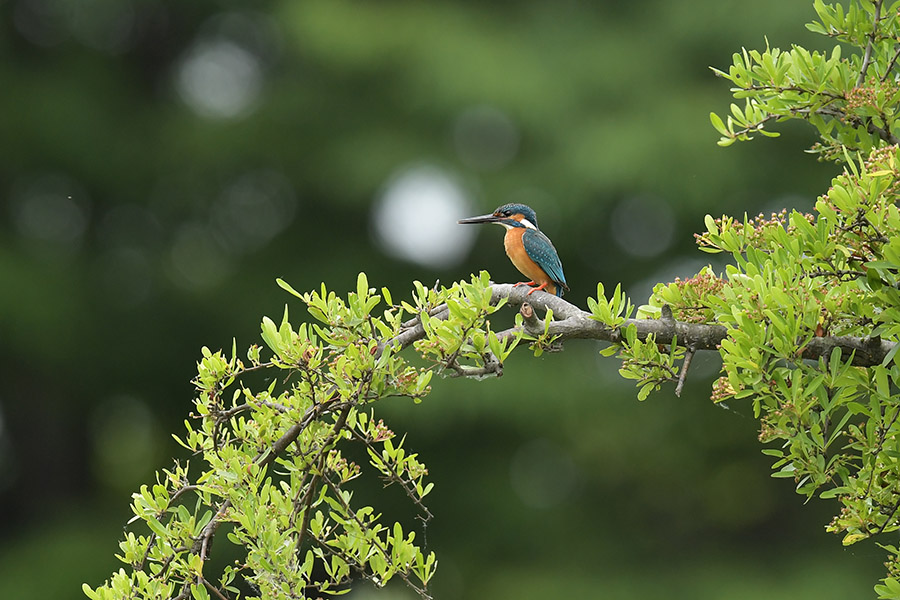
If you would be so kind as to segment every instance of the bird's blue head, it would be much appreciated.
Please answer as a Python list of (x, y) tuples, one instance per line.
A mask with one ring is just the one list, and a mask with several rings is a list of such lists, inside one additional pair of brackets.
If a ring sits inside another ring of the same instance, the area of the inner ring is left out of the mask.
[[(538, 229), (538, 225), (535, 211), (528, 206), (523, 204), (513, 203), (509, 203), (497, 208), (494, 212), (495, 215), (501, 215), (505, 217), (513, 219), (520, 222), (526, 220), (533, 225), (535, 229)], [(516, 217), (521, 214), (521, 218)]]
[(535, 212), (527, 205), (515, 203), (509, 203), (499, 207), (491, 214), (459, 220), (459, 224), (482, 223), (487, 223), (491, 222), (503, 225), (508, 228), (515, 227), (521, 227), (538, 229), (537, 221)]

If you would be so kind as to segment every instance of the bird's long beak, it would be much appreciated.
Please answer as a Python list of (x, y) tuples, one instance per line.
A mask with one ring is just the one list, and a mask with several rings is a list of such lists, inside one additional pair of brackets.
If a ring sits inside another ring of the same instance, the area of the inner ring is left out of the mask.
[(490, 223), (494, 223), (498, 222), (503, 218), (492, 214), (488, 214), (479, 216), (462, 219), (458, 221), (458, 224), (467, 224)]

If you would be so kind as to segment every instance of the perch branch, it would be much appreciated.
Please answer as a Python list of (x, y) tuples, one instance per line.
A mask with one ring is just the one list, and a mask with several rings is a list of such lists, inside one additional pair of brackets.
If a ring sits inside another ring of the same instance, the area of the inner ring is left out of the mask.
[[(536, 292), (528, 296), (529, 288), (494, 283), (491, 303), (496, 303), (505, 297), (510, 306), (518, 308), (527, 303), (532, 309), (543, 311), (552, 308), (554, 319), (549, 325), (548, 333), (562, 342), (572, 339), (590, 339), (618, 343), (624, 338), (624, 329), (633, 326), (639, 339), (645, 340), (652, 335), (659, 344), (670, 344), (675, 340), (677, 345), (696, 351), (703, 350), (716, 350), (729, 331), (724, 325), (690, 323), (678, 321), (673, 318), (655, 319), (628, 319), (619, 328), (612, 328), (592, 318), (591, 314), (561, 298), (544, 292)], [(853, 366), (869, 367), (880, 364), (897, 343), (874, 337), (835, 336), (812, 337), (802, 348), (802, 358), (815, 360), (821, 357), (828, 357), (836, 347), (845, 356), (853, 355)], [(399, 350), (424, 337), (425, 333), (420, 323), (412, 319), (405, 330), (385, 343), (395, 345)], [(535, 316), (524, 319), (522, 327), (527, 335), (537, 336), (544, 333), (544, 322)], [(511, 328), (496, 334), (501, 338), (519, 333), (517, 328)], [(445, 318), (449, 313), (445, 310), (434, 310), (435, 317)]]

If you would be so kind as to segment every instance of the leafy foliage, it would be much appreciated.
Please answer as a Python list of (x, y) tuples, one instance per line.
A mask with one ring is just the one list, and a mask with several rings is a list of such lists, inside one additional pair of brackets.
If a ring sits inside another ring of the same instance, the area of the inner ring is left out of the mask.
[[(763, 451), (774, 459), (774, 476), (793, 480), (798, 494), (836, 499), (842, 507), (827, 529), (842, 535), (844, 545), (900, 530), (900, 361), (896, 355), (900, 333), (900, 215), (897, 205), (900, 182), (900, 154), (895, 121), (900, 105), (900, 89), (897, 85), (897, 60), (900, 55), (900, 4), (854, 0), (847, 6), (814, 2), (819, 19), (808, 27), (855, 49), (847, 58), (839, 45), (826, 55), (795, 46), (789, 52), (773, 48), (735, 53), (732, 67), (716, 73), (734, 84), (733, 93), (744, 105), (732, 104), (730, 117), (710, 116), (724, 146), (756, 134), (777, 135), (765, 129), (770, 122), (797, 118), (815, 125), (821, 140), (811, 149), (821, 157), (843, 163), (844, 170), (817, 201), (813, 215), (793, 211), (752, 218), (706, 217), (706, 231), (696, 237), (701, 251), (728, 254), (732, 260), (721, 277), (708, 267), (691, 279), (656, 285), (648, 306), (640, 308), (639, 316), (659, 318), (664, 308), (684, 322), (725, 326), (726, 334), (720, 345), (723, 375), (714, 385), (712, 397), (715, 402), (747, 400), (760, 421), (760, 441), (770, 446)], [(677, 377), (673, 354), (627, 334), (622, 344), (623, 375), (638, 380), (643, 398), (652, 384)], [(824, 339), (861, 337), (859, 347), (895, 343), (880, 364), (860, 366), (860, 356), (836, 347), (826, 356), (810, 361), (808, 348)], [(881, 598), (900, 598), (900, 549), (886, 543), (888, 575), (876, 589)], [(689, 362), (685, 360), (678, 377), (683, 378)]]
[[(83, 586), (89, 598), (238, 598), (249, 584), (254, 597), (307, 598), (346, 592), (353, 577), (363, 577), (381, 586), (398, 577), (423, 598), (437, 565), (435, 555), (422, 547), (413, 529), (398, 522), (385, 523), (380, 512), (356, 498), (351, 482), (368, 472), (403, 490), (426, 523), (432, 516), (422, 500), (434, 488), (420, 459), (375, 414), (375, 401), (398, 395), (419, 402), (429, 391), (433, 372), (466, 373), (497, 368), (519, 341), (515, 335), (500, 341), (485, 319), (499, 307), (491, 304), (490, 278), (484, 274), (444, 289), (428, 289), (417, 282), (413, 301), (392, 304), (388, 289), (377, 295), (360, 273), (356, 292), (343, 299), (323, 287), (319, 292), (298, 293), (282, 281), (280, 285), (301, 299), (318, 323), (290, 324), (287, 308), (279, 325), (264, 317), (261, 335), (271, 356), (264, 361), (260, 346), (251, 346), (244, 361), (233, 347), (230, 356), (204, 348), (197, 375), (195, 411), (185, 423), (186, 433), (177, 440), (196, 457), (190, 462), (159, 473), (156, 484), (142, 487), (133, 497), (133, 520), (145, 524), (147, 532), (127, 531), (119, 557), (125, 565), (102, 587)], [(242, 551), (241, 559), (214, 575), (208, 569), (213, 537), (219, 528), (227, 531), (227, 539)], [(403, 333), (421, 325), (425, 334), (415, 345), (430, 366), (416, 368), (397, 352), (407, 345)], [(369, 470), (347, 458), (346, 448), (353, 445), (363, 448), (369, 460)], [(384, 298), (389, 306), (379, 315), (372, 313)]]
[[(897, 399), (900, 365), (892, 351), (881, 364), (866, 368), (853, 366), (854, 358), (835, 348), (827, 359), (806, 360), (805, 350), (815, 339), (830, 336), (868, 336), (875, 343), (898, 340), (898, 309), (897, 274), (900, 270), (900, 212), (894, 187), (900, 176), (897, 146), (878, 150), (834, 179), (831, 189), (816, 202), (816, 215), (793, 212), (740, 221), (727, 217), (708, 220), (708, 231), (697, 239), (704, 250), (729, 252), (735, 263), (728, 266), (720, 290), (713, 295), (697, 289), (688, 302), (678, 286), (656, 286), (652, 302), (702, 312), (729, 330), (720, 350), (725, 375), (714, 385), (713, 400), (748, 399), (761, 422), (760, 441), (780, 444), (763, 452), (775, 458), (775, 476), (794, 480), (798, 493), (838, 499), (843, 508), (827, 529), (842, 534), (845, 546), (874, 535), (900, 530), (900, 474), (896, 461), (900, 448)], [(898, 574), (898, 553), (890, 546), (888, 582)], [(887, 583), (877, 589), (886, 598), (897, 598)]]
[(732, 66), (726, 71), (714, 69), (717, 74), (733, 83), (735, 98), (744, 100), (743, 105), (731, 104), (731, 114), (724, 120), (714, 112), (710, 116), (712, 124), (722, 136), (720, 145), (729, 145), (735, 141), (750, 139), (754, 133), (770, 136), (779, 135), (764, 128), (769, 122), (795, 118), (806, 120), (818, 130), (821, 140), (812, 150), (829, 159), (843, 160), (845, 149), (867, 153), (885, 143), (896, 144), (900, 141), (894, 132), (896, 119), (895, 109), (900, 98), (894, 75), (898, 55), (897, 42), (900, 37), (900, 20), (897, 3), (886, 5), (881, 1), (852, 0), (846, 10), (840, 3), (826, 4), (821, 0), (815, 0), (814, 5), (819, 19), (806, 26), (812, 31), (826, 35), (861, 51), (844, 58), (840, 45), (835, 45), (830, 54), (809, 51), (796, 45), (789, 52), (771, 48), (734, 53)]

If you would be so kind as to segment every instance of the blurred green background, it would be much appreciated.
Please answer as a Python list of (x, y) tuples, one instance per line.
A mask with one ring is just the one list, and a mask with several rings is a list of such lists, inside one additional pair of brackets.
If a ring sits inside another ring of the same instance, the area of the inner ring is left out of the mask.
[[(812, 16), (811, 2), (700, 0), (438, 2), (70, 0), (0, 0), (0, 549), (0, 598), (81, 598), (81, 582), (99, 583), (111, 573), (133, 490), (184, 452), (172, 440), (191, 406), (191, 380), (200, 348), (257, 343), (261, 315), (279, 317), (288, 302), (297, 321), (303, 310), (273, 282), (281, 276), (299, 290), (325, 282), (339, 293), (353, 288), (359, 270), (403, 298), (414, 280), (450, 282), (487, 267), (498, 282), (519, 280), (502, 252), (500, 228), (460, 227), (454, 221), (515, 200), (532, 205), (563, 259), (572, 290), (567, 299), (583, 307), (599, 281), (622, 284), (640, 305), (654, 283), (692, 274), (709, 259), (692, 245), (703, 215), (810, 207), (836, 170), (802, 152), (815, 141), (807, 128), (782, 125), (783, 137), (720, 149), (707, 113), (727, 111), (729, 87), (707, 68), (726, 66), (741, 47), (827, 44), (802, 27)], [(422, 405), (391, 399), (379, 408), (431, 468), (433, 520), (424, 533), (441, 560), (433, 590), (440, 599), (581, 597), (602, 598), (778, 599), (870, 597), (884, 558), (873, 544), (845, 548), (823, 529), (837, 505), (794, 495), (790, 482), (771, 479), (746, 406), (715, 407), (707, 396), (718, 366), (713, 355), (697, 358), (683, 398), (666, 389), (642, 404), (593, 342), (569, 342), (564, 352), (535, 359), (523, 350), (510, 361), (499, 381), (438, 380)], [(404, 497), (374, 484), (367, 501), (406, 506)], [(361, 584), (352, 598), (410, 597), (402, 587), (379, 593)]]

